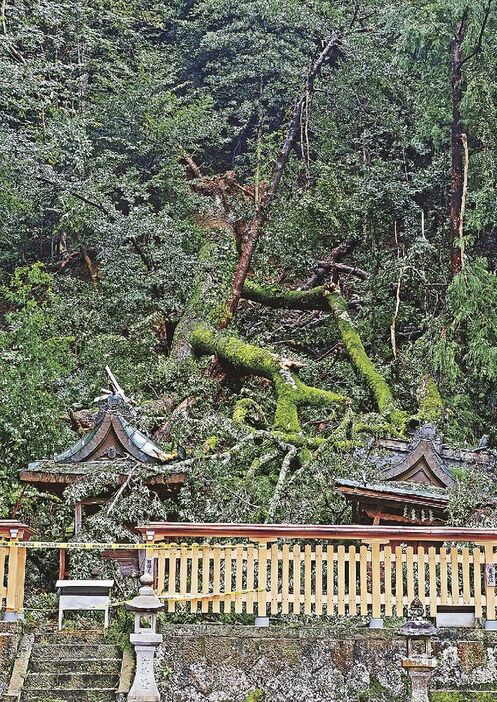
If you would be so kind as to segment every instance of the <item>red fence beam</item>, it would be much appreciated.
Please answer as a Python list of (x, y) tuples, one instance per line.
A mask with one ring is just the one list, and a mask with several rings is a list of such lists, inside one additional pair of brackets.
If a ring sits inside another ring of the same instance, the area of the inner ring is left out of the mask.
[(364, 526), (308, 525), (286, 524), (199, 523), (163, 522), (153, 522), (137, 527), (144, 541), (162, 541), (166, 539), (182, 537), (227, 538), (243, 538), (255, 540), (270, 540), (287, 538), (300, 539), (361, 540), (365, 541), (380, 540), (401, 542), (430, 541), (497, 542), (497, 529), (410, 526), (406, 527), (378, 526), (379, 527)]

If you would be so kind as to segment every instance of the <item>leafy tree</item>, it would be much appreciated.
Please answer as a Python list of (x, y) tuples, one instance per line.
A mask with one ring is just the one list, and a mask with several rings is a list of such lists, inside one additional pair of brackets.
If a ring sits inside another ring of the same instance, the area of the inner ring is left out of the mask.
[(39, 265), (17, 269), (8, 286), (0, 287), (0, 297), (3, 308), (7, 307), (4, 326), (0, 331), (0, 392), (2, 399), (0, 410), (0, 478), (2, 485), (0, 506), (4, 516), (18, 491), (15, 479), (16, 471), (26, 466), (29, 461), (50, 455), (69, 440), (70, 434), (64, 423), (64, 397), (63, 382), (74, 365), (70, 350), (71, 339), (60, 335), (55, 318), (50, 312), (50, 304), (54, 302), (50, 275)]

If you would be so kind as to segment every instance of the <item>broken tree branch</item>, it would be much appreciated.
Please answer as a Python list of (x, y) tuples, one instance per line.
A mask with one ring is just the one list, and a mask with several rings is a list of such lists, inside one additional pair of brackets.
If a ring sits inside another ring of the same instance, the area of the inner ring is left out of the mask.
[(232, 289), (227, 305), (227, 313), (220, 323), (220, 328), (225, 328), (236, 311), (242, 295), (243, 286), (246, 278), (262, 227), (268, 216), (268, 211), (273, 201), (279, 186), (292, 149), (298, 136), (303, 112), (306, 102), (313, 93), (316, 79), (319, 75), (325, 62), (335, 66), (341, 55), (342, 38), (337, 34), (333, 34), (313, 62), (309, 70), (303, 91), (295, 103), (284, 143), (275, 164), (269, 186), (264, 195), (256, 205), (254, 214), (247, 228), (233, 280)]
[(268, 513), (265, 522), (271, 524), (274, 520), (275, 514), (279, 504), (290, 465), (297, 452), (297, 446), (291, 446), (283, 459), (278, 479), (270, 504), (268, 509)]
[(304, 284), (302, 289), (310, 289), (322, 284), (327, 276), (333, 268), (336, 268), (337, 264), (346, 256), (351, 254), (358, 243), (352, 239), (348, 239), (342, 242), (331, 251), (329, 259), (317, 262), (317, 265), (312, 274)]

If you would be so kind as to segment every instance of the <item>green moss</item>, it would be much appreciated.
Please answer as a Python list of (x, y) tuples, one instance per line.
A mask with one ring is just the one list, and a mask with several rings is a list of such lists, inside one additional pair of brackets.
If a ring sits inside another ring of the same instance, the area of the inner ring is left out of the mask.
[(247, 697), (245, 702), (264, 702), (265, 697), (264, 692), (260, 689), (255, 689), (254, 691), (250, 692), (248, 696)]
[(444, 404), (437, 385), (435, 381), (432, 377), (428, 376), (423, 379), (421, 387), (418, 394), (419, 398), (420, 408), (417, 417), (423, 424), (427, 422), (437, 424), (442, 420), (444, 411)]
[(244, 424), (249, 419), (255, 424), (259, 426), (266, 426), (267, 422), (264, 411), (258, 403), (251, 398), (241, 398), (236, 402), (233, 414), (233, 421), (237, 423)]
[(385, 693), (390, 697), (388, 689), (383, 686), (375, 676), (371, 676), (370, 680), (370, 684), (367, 690), (365, 690), (359, 693), (358, 702), (376, 702), (376, 700), (385, 700)]
[(286, 289), (274, 286), (263, 286), (247, 279), (244, 284), (243, 295), (245, 298), (273, 308), (312, 310), (319, 309), (327, 310), (328, 308), (325, 296), (326, 291), (323, 286), (314, 288), (311, 290), (296, 290)]
[[(247, 280), (244, 287), (244, 296), (267, 306), (277, 308), (300, 309), (329, 309), (333, 314), (342, 340), (354, 366), (368, 385), (376, 401), (379, 412), (390, 420), (395, 428), (403, 432), (408, 418), (406, 413), (396, 408), (393, 396), (390, 387), (382, 375), (376, 368), (367, 354), (361, 339), (348, 315), (346, 301), (338, 290), (331, 292), (322, 286), (309, 290), (287, 290), (274, 286), (263, 286)], [(289, 426), (295, 423), (295, 418), (289, 415), (285, 420)], [(284, 406), (282, 413), (286, 411)]]
[(204, 453), (208, 454), (209, 453), (216, 449), (217, 446), (219, 441), (217, 436), (210, 436), (208, 437), (207, 437), (204, 443), (203, 448)]
[(342, 340), (353, 364), (368, 386), (375, 398), (378, 409), (381, 414), (388, 417), (395, 427), (404, 428), (407, 421), (407, 414), (396, 408), (392, 392), (387, 382), (376, 368), (367, 354), (361, 339), (354, 327), (346, 308), (346, 301), (339, 292), (326, 293), (327, 303), (334, 316)]
[(277, 395), (274, 428), (279, 431), (292, 434), (300, 434), (301, 428), (297, 409), (302, 405), (330, 406), (340, 403), (345, 404), (349, 399), (339, 394), (305, 385), (282, 361), (277, 355), (266, 349), (254, 346), (243, 341), (234, 336), (219, 332), (205, 325), (197, 324), (190, 335), (190, 343), (197, 354), (215, 354), (223, 361), (234, 367), (272, 380)]

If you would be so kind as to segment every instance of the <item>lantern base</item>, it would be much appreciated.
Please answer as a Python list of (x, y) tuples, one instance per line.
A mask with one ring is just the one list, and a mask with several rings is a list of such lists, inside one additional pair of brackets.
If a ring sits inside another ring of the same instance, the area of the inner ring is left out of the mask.
[(419, 655), (401, 659), (401, 665), (408, 673), (411, 680), (411, 702), (429, 702), (429, 696), (428, 692), (429, 686), (429, 682), (434, 670), (438, 665), (437, 659), (427, 655)]
[(163, 635), (152, 633), (146, 634), (142, 633), (130, 634), (130, 641), (133, 645), (135, 649), (136, 659), (136, 666), (135, 677), (131, 688), (127, 698), (127, 702), (160, 702), (160, 695), (155, 678), (154, 671), (154, 661), (155, 649), (163, 640)]

